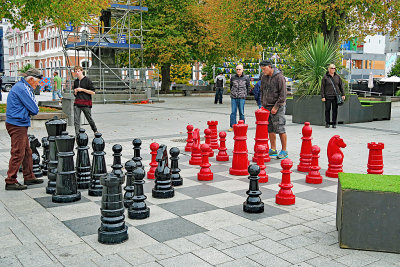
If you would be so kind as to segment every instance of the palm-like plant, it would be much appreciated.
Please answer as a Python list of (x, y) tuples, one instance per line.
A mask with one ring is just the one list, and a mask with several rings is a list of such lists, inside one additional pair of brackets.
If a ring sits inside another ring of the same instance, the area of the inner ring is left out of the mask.
[(299, 80), (298, 89), (296, 93), (303, 96), (306, 95), (316, 95), (320, 94), (321, 82), (327, 70), (327, 67), (331, 64), (340, 65), (341, 55), (337, 44), (328, 40), (325, 40), (322, 34), (318, 34), (315, 39), (311, 40), (308, 44), (306, 44), (297, 51), (292, 71), (295, 77)]

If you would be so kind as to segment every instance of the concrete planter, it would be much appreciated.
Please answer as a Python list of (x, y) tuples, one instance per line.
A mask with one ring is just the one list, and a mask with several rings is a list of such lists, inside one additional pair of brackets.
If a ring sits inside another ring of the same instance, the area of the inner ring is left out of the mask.
[[(41, 112), (37, 114), (38, 115), (32, 117), (31, 122), (31, 126), (32, 128), (45, 127), (45, 122), (51, 119), (55, 116), (59, 116), (57, 117), (61, 119), (66, 119), (67, 117), (67, 115), (63, 112), (59, 111), (61, 112)], [(6, 116), (5, 112), (4, 114), (0, 114), (0, 129), (2, 130), (6, 129), (5, 124)]]
[[(340, 173), (339, 178), (337, 200), (337, 212), (336, 221), (338, 233), (339, 245), (342, 248), (346, 248), (366, 250), (400, 253), (400, 193), (379, 191), (369, 191), (361, 189), (355, 189), (343, 188), (341, 180), (344, 174)], [(382, 179), (387, 179), (386, 175), (380, 175)], [(395, 186), (400, 186), (400, 181)]]

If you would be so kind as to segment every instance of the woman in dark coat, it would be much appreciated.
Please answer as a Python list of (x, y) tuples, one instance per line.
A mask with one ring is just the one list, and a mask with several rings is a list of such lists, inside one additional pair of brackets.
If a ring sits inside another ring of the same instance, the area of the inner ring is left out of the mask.
[[(337, 93), (342, 95), (343, 102), (345, 99), (345, 97), (342, 80), (339, 75), (336, 74), (336, 68), (334, 64), (330, 64), (326, 73), (322, 80), (321, 87), (321, 93), (322, 101), (325, 102), (325, 114), (326, 128), (329, 128), (332, 124), (332, 128), (336, 128), (337, 122), (337, 113), (338, 107), (335, 89)], [(332, 106), (332, 122), (330, 119), (330, 112)]]

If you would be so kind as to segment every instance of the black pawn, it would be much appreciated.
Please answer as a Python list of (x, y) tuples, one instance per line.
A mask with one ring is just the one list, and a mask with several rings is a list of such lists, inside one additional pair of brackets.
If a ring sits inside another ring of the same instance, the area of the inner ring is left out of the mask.
[(174, 197), (174, 188), (172, 187), (170, 170), (168, 166), (168, 161), (167, 148), (165, 145), (161, 145), (157, 151), (156, 161), (159, 163), (155, 171), (155, 185), (152, 191), (152, 196), (155, 198), (170, 198)]
[(174, 147), (170, 149), (170, 153), (171, 157), (170, 156), (171, 163), (171, 167), (170, 169), (171, 173), (171, 177), (172, 185), (175, 186), (179, 186), (183, 184), (183, 180), (181, 176), (180, 175), (180, 169), (178, 166), (179, 157), (177, 156), (180, 154), (180, 150), (176, 147)]
[(77, 148), (76, 166), (76, 170), (77, 184), (79, 189), (88, 189), (90, 184), (91, 174), (91, 169), (89, 151), (88, 153), (89, 148), (88, 143), (89, 139), (87, 134), (85, 133), (85, 129), (79, 129), (79, 133), (76, 137)]
[(124, 205), (127, 209), (128, 208), (132, 205), (133, 201), (134, 191), (134, 182), (133, 171), (136, 167), (136, 163), (132, 160), (130, 160), (125, 163), (126, 175), (126, 185), (124, 188), (125, 191), (124, 196), (124, 201), (123, 199)]
[(260, 171), (260, 167), (255, 164), (251, 164), (248, 168), (250, 184), (249, 185), (249, 189), (246, 193), (248, 196), (247, 200), (243, 203), (243, 211), (250, 213), (260, 213), (264, 212), (264, 204), (261, 200), (260, 195), (263, 193), (259, 190), (259, 186), (258, 182), (259, 178), (258, 175)]
[(142, 159), (142, 157), (140, 155), (141, 146), (142, 142), (141, 140), (136, 138), (136, 139), (133, 140), (132, 143), (134, 147), (133, 149), (134, 151), (134, 157), (132, 159), (136, 164), (137, 167), (144, 168), (144, 167), (141, 161)]
[(32, 170), (36, 178), (38, 178), (43, 177), (43, 173), (40, 166), (40, 156), (37, 148), (41, 146), (41, 144), (37, 138), (33, 135), (29, 135), (28, 138), (29, 138), (30, 146), (32, 153), (33, 170)]
[(101, 177), (100, 180), (103, 187), (101, 207), (101, 225), (98, 231), (98, 242), (105, 244), (116, 244), (124, 242), (128, 239), (128, 228), (125, 223), (124, 208), (122, 197), (122, 185), (124, 182), (124, 176), (122, 172), (121, 157), (121, 153), (122, 149), (121, 145), (114, 145), (112, 149), (114, 153), (114, 163), (112, 166), (113, 169), (111, 173)]
[(73, 150), (74, 150), (75, 137), (71, 135), (70, 136), (65, 130), (61, 135), (56, 137), (55, 141), (57, 146), (58, 152), (58, 161), (56, 183), (56, 190), (52, 197), (52, 201), (58, 203), (67, 203), (77, 201), (81, 199), (81, 193), (77, 189), (76, 177), (73, 158), (74, 154)]
[(91, 178), (88, 193), (91, 196), (102, 196), (102, 186), (100, 183), (100, 178), (107, 175), (107, 171), (106, 167), (105, 156), (104, 147), (105, 149), (105, 143), (101, 133), (96, 133), (94, 138), (92, 142), (92, 147), (93, 151), (92, 154), (93, 156)]
[(48, 166), (49, 152), (49, 142), (47, 137), (43, 137), (41, 141), (42, 141), (42, 146), (43, 150), (42, 159), (41, 170), (42, 168), (43, 175), (47, 175)]
[(128, 211), (128, 217), (131, 219), (143, 219), (148, 218), (150, 214), (150, 210), (147, 206), (145, 202), (147, 198), (144, 194), (143, 188), (143, 184), (146, 182), (143, 180), (145, 176), (145, 171), (141, 168), (137, 168), (133, 171), (134, 181), (134, 191), (133, 202)]

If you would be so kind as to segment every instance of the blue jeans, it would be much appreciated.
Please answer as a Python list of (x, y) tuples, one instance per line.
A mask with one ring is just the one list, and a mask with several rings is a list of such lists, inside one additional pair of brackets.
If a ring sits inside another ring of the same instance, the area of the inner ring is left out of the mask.
[(239, 119), (245, 121), (244, 112), (245, 99), (235, 98), (231, 98), (231, 106), (230, 125), (231, 129), (235, 123), (236, 124), (237, 123), (236, 119), (237, 109), (239, 109)]
[(222, 103), (222, 101), (224, 88), (216, 88), (215, 98), (214, 103), (216, 104), (218, 101), (221, 105)]
[(52, 99), (55, 100), (56, 100), (56, 93), (61, 100), (62, 98), (61, 89), (59, 90), (53, 89), (52, 94)]

